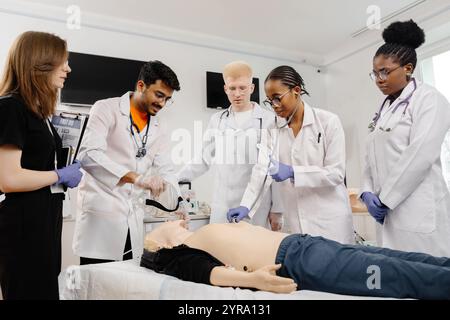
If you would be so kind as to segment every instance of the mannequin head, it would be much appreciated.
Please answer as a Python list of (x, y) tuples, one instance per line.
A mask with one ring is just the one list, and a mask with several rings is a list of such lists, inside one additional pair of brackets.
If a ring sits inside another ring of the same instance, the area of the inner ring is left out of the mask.
[(176, 220), (166, 222), (157, 227), (145, 236), (144, 247), (147, 251), (155, 252), (162, 248), (172, 248), (179, 245), (193, 233), (188, 230), (188, 220)]

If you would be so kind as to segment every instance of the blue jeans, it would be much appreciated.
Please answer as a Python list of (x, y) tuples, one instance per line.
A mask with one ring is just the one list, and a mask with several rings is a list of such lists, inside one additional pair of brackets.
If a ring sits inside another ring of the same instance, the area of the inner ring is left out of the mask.
[(351, 295), (402, 298), (431, 299), (450, 299), (450, 258), (440, 258), (420, 253), (411, 253), (383, 248), (354, 245), (344, 245), (328, 239), (306, 235), (295, 234), (286, 237), (281, 243), (277, 253), (276, 264), (283, 264), (276, 274), (280, 276), (292, 278), (297, 283), (299, 290), (309, 290)]

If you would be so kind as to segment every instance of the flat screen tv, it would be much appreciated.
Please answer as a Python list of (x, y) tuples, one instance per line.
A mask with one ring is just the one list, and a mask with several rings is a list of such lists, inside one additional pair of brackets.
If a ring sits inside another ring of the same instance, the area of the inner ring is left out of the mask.
[[(224, 82), (223, 77), (221, 73), (207, 71), (206, 78), (207, 100), (207, 108), (218, 108), (224, 109), (229, 107), (230, 103), (226, 94), (224, 91)], [(255, 86), (254, 92), (251, 96), (251, 101), (257, 102), (258, 104), (260, 103), (259, 92), (259, 78), (253, 78), (253, 83)]]
[(141, 67), (146, 62), (142, 61), (132, 60), (103, 56), (74, 52), (69, 52), (69, 64), (72, 70), (68, 76), (61, 94), (61, 102), (65, 104), (76, 105), (92, 105), (98, 100), (113, 97), (117, 97), (122, 96), (125, 92), (134, 90)]

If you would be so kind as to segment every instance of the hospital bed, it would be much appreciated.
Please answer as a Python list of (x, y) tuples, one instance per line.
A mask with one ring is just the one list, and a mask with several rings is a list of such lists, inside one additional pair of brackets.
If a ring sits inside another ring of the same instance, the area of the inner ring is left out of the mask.
[(60, 299), (65, 300), (101, 300), (105, 299), (118, 300), (342, 300), (381, 299), (373, 297), (350, 296), (303, 290), (297, 291), (291, 294), (277, 294), (268, 292), (228, 287), (224, 288), (180, 280), (174, 277), (161, 274), (139, 266), (139, 259), (117, 262), (92, 265), (72, 266), (62, 272), (59, 279), (60, 291)]

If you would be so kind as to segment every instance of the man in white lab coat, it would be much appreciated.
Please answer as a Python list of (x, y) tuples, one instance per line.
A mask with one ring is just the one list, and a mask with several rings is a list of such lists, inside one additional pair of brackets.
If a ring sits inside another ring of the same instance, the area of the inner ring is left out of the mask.
[[(211, 118), (204, 138), (202, 152), (195, 157), (178, 172), (179, 181), (191, 181), (212, 169), (214, 177), (212, 182), (213, 194), (210, 223), (227, 223), (227, 211), (231, 208), (238, 206), (243, 195), (257, 157), (257, 145), (261, 138), (261, 131), (273, 125), (274, 121), (274, 114), (262, 108), (250, 99), (255, 87), (252, 83), (252, 69), (247, 63), (240, 61), (234, 61), (225, 66), (223, 76), (225, 84), (224, 89), (231, 105), (228, 109), (215, 113)], [(275, 226), (279, 220), (281, 208), (275, 208), (276, 197), (272, 197), (272, 192), (270, 189), (266, 192), (261, 193), (259, 209), (250, 212), (251, 223), (267, 227), (271, 222)], [(269, 215), (272, 207), (273, 213)]]
[[(122, 96), (98, 101), (92, 106), (88, 123), (80, 149), (79, 158), (86, 173), (79, 187), (76, 224), (73, 245), (74, 253), (81, 257), (80, 264), (87, 264), (129, 259), (142, 253), (143, 243), (143, 213), (134, 211), (131, 202), (131, 196), (136, 188), (147, 189), (155, 196), (165, 189), (165, 184), (168, 180), (177, 187), (177, 183), (167, 147), (168, 139), (156, 116), (161, 109), (171, 103), (173, 92), (181, 89), (176, 75), (170, 68), (159, 61), (150, 61), (141, 68), (135, 91), (126, 93)], [(150, 169), (153, 175), (148, 175)]]

